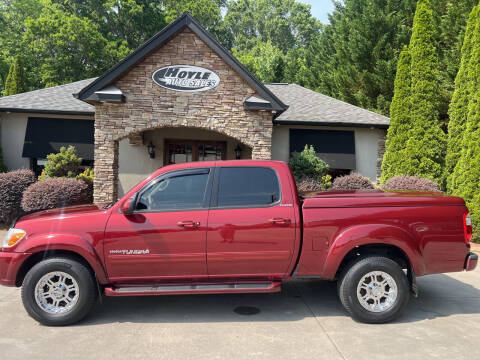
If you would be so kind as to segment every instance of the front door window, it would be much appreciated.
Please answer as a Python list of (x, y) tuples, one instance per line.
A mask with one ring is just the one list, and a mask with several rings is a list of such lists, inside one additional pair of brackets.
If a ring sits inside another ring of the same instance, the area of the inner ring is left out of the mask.
[(207, 161), (226, 160), (226, 142), (216, 141), (203, 141), (181, 140), (165, 140), (165, 164), (175, 164), (196, 161)]

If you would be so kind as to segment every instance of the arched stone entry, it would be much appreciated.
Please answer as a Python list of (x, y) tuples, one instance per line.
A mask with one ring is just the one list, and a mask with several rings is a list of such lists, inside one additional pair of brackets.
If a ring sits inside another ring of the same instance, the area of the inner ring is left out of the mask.
[[(179, 132), (173, 137), (182, 139), (182, 130), (186, 136), (189, 128), (225, 137), (224, 141), (235, 143), (240, 143), (252, 159), (271, 159), (272, 116), (271, 112), (263, 111), (248, 111), (241, 109), (250, 116), (236, 122), (217, 119), (191, 121), (183, 118), (180, 125), (173, 126), (172, 122), (153, 122), (140, 130), (132, 126), (132, 116), (125, 119), (110, 120), (108, 113), (102, 115), (98, 108), (108, 108), (112, 104), (103, 104), (97, 107), (95, 118), (95, 165), (94, 200), (97, 204), (116, 200), (118, 196), (128, 190), (126, 185), (119, 188), (119, 142), (126, 143), (130, 146), (137, 146), (143, 149), (140, 156), (148, 157), (145, 147), (145, 135), (157, 129), (175, 129)], [(139, 176), (128, 183), (138, 182)], [(115, 128), (110, 124), (119, 124)], [(142, 178), (149, 174), (142, 174)], [(117, 134), (114, 139), (112, 134)], [(222, 122), (217, 124), (218, 120)], [(227, 159), (231, 159), (230, 155)]]
[[(170, 164), (196, 161), (217, 160), (234, 160), (238, 154), (241, 159), (252, 159), (252, 147), (235, 138), (210, 130), (186, 127), (165, 127), (143, 131), (142, 133), (119, 140), (119, 150), (118, 161), (119, 165), (118, 176), (118, 197), (122, 196), (133, 186), (160, 167)], [(154, 147), (154, 158), (149, 156), (147, 147), (151, 143)], [(235, 149), (241, 150), (236, 154)]]

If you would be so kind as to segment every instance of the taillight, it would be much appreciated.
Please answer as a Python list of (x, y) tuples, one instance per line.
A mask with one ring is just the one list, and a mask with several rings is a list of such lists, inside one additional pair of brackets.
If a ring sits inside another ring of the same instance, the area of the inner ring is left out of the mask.
[(470, 213), (468, 211), (464, 213), (463, 220), (465, 239), (466, 243), (469, 243), (472, 237), (472, 222)]

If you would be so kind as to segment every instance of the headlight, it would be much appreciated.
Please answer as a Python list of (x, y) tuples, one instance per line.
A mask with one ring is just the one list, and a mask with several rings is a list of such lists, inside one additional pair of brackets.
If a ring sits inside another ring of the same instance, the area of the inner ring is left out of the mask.
[(25, 231), (20, 229), (10, 228), (5, 237), (3, 242), (3, 246), (4, 248), (8, 248), (13, 246), (16, 244), (26, 236), (26, 232)]

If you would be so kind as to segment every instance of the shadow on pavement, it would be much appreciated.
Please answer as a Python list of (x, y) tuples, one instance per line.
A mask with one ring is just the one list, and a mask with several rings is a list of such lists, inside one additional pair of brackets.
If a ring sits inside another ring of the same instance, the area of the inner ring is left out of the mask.
[[(112, 323), (190, 323), (241, 322), (288, 322), (300, 320), (306, 317), (348, 317), (337, 296), (335, 282), (311, 280), (305, 281), (285, 282), (282, 293), (266, 294), (239, 294), (205, 295), (126, 297), (103, 297), (103, 303), (97, 305), (94, 311), (83, 321), (76, 326)], [(417, 300), (412, 297), (405, 313), (397, 322), (404, 323), (415, 322), (458, 314), (480, 314), (480, 290), (469, 284), (460, 281), (446, 275), (441, 274), (418, 278), (420, 296)], [(240, 315), (233, 311), (240, 306), (258, 307), (260, 313), (252, 315)]]

